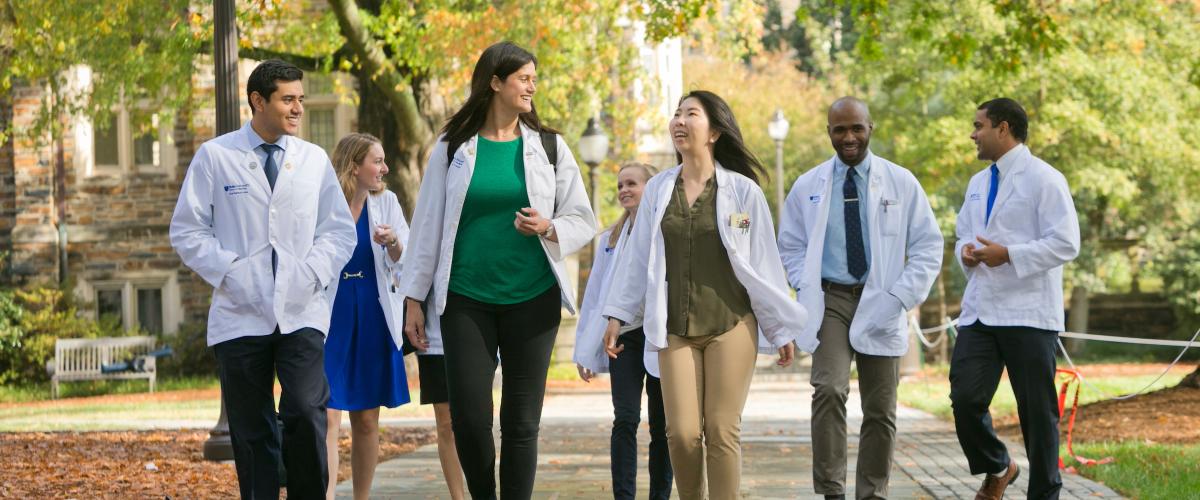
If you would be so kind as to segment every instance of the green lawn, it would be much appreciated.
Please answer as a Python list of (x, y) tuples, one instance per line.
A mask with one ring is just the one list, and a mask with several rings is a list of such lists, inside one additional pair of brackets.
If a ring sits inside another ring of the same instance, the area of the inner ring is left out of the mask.
[[(1138, 499), (1200, 499), (1200, 444), (1188, 445), (1163, 445), (1138, 442), (1076, 444), (1075, 451), (1080, 455), (1095, 459), (1111, 456), (1115, 458), (1115, 462), (1094, 466), (1077, 466), (1077, 470), (1084, 476), (1103, 483), (1124, 495)], [(901, 404), (926, 411), (946, 420), (952, 420), (949, 392), (948, 368), (944, 366), (930, 367), (923, 376), (906, 379), (901, 382), (898, 397)], [(1087, 378), (1091, 387), (1084, 385), (1079, 395), (1081, 405), (1105, 399), (1110, 395), (1120, 395), (1141, 389), (1155, 378), (1156, 375), (1102, 376)], [(1003, 379), (991, 405), (992, 415), (999, 418), (1016, 414), (1016, 408), (1011, 386)], [(1156, 382), (1151, 390), (1175, 386), (1187, 372), (1176, 370)], [(1088, 369), (1085, 365), (1081, 370), (1086, 374)]]
[[(928, 367), (922, 376), (902, 380), (898, 389), (898, 399), (901, 404), (928, 412), (946, 420), (952, 420), (951, 402), (949, 398), (950, 388), (948, 377), (948, 367), (944, 366)], [(1087, 379), (1089, 385), (1082, 386), (1079, 396), (1080, 405), (1102, 400), (1110, 396), (1122, 395), (1134, 391), (1140, 390), (1156, 378), (1156, 375), (1091, 377)], [(1001, 382), (992, 402), (991, 409), (993, 417), (998, 418), (1016, 414), (1016, 404), (1010, 385), (1005, 377)], [(1176, 370), (1164, 376), (1149, 389), (1154, 390), (1174, 386), (1186, 375)], [(1087, 367), (1081, 367), (1082, 372), (1087, 374)], [(1068, 395), (1073, 397), (1074, 391), (1073, 387)]]
[(1103, 483), (1129, 497), (1142, 500), (1163, 499), (1194, 499), (1200, 497), (1200, 444), (1184, 445), (1165, 445), (1136, 442), (1104, 443), (1075, 444), (1075, 452), (1086, 457), (1096, 459), (1112, 456), (1115, 460), (1111, 463), (1093, 466), (1076, 466), (1076, 470), (1084, 476)]
[(0, 432), (126, 430), (161, 428), (207, 428), (216, 422), (219, 414), (219, 403), (216, 398), (199, 400), (127, 402), (96, 402), (92, 403), (77, 401), (0, 406)]
[[(148, 380), (108, 380), (100, 381), (63, 382), (59, 384), (60, 398), (73, 398), (115, 394), (135, 394), (148, 392)], [(0, 385), (0, 404), (51, 400), (50, 382), (21, 385)], [(219, 384), (215, 376), (204, 377), (158, 378), (155, 391), (169, 391), (216, 388)]]
[[(185, 398), (169, 394), (173, 391), (217, 389), (220, 385), (215, 377), (192, 377), (188, 378), (159, 378), (156, 388), (157, 394), (152, 396), (147, 393), (148, 383), (143, 380), (121, 381), (95, 381), (60, 383), (60, 400), (50, 400), (50, 386), (48, 382), (18, 386), (0, 386), (0, 432), (125, 430), (163, 428), (209, 428), (218, 420), (220, 405), (216, 394)], [(419, 390), (413, 389), (410, 394), (412, 402), (393, 409), (382, 409), (380, 419), (421, 418), (433, 419), (433, 406), (419, 404)], [(579, 380), (573, 363), (558, 363), (551, 366), (548, 378), (552, 380)], [(95, 396), (143, 394), (147, 397), (114, 399)], [(497, 390), (493, 396), (498, 409), (501, 394)], [(343, 416), (343, 424), (348, 426), (349, 418)]]

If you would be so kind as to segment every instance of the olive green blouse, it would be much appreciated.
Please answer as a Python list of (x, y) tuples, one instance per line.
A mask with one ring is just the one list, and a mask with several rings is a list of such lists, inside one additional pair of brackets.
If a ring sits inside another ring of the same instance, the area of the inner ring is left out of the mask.
[(727, 251), (721, 240), (716, 211), (716, 187), (714, 174), (708, 181), (703, 191), (692, 206), (688, 206), (682, 176), (679, 176), (661, 223), (666, 261), (667, 301), (667, 333), (687, 337), (720, 334), (730, 330), (745, 316), (751, 312), (750, 300), (746, 291), (734, 274)]

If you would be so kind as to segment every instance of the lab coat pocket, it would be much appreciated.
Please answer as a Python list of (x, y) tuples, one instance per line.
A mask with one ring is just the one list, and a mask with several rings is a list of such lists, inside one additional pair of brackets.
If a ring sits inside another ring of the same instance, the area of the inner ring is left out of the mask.
[(323, 307), (329, 309), (325, 295), (319, 286), (317, 279), (304, 263), (300, 261), (288, 261), (280, 260), (281, 268), (284, 262), (290, 262), (287, 266), (290, 280), (284, 296), (285, 300), (284, 312), (288, 314), (301, 315), (310, 309), (319, 309)]
[(214, 302), (219, 302), (228, 313), (255, 313), (261, 300), (260, 288), (255, 269), (250, 264), (251, 257), (245, 257), (235, 261), (216, 290)]
[(900, 200), (897, 198), (890, 199), (884, 197), (880, 202), (878, 217), (881, 236), (890, 237), (900, 235), (903, 228), (903, 219), (901, 216), (902, 206)]
[(1033, 199), (1014, 197), (1006, 201), (1001, 209), (997, 211), (994, 206), (992, 217), (1000, 232), (1023, 236), (1036, 236), (1039, 230), (1037, 226), (1037, 218), (1034, 212), (1035, 208)]
[(1033, 277), (1023, 280), (1005, 280), (1001, 283), (996, 283), (989, 291), (998, 307), (1002, 310), (1020, 311), (1037, 310), (1045, 307), (1048, 294), (1045, 277)]
[(886, 331), (894, 331), (898, 325), (904, 324), (904, 316), (907, 311), (899, 299), (888, 293), (879, 298), (881, 303), (879, 309), (881, 312), (877, 318), (877, 324), (880, 329)]

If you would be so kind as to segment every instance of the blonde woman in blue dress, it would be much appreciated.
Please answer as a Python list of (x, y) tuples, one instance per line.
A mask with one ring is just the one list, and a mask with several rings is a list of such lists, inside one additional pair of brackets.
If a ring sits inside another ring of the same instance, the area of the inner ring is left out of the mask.
[(327, 421), (329, 480), (326, 497), (332, 499), (338, 470), (338, 438), (342, 411), (349, 411), (352, 435), (352, 474), (354, 499), (368, 499), (379, 452), (379, 407), (395, 408), (410, 401), (403, 357), (403, 298), (397, 291), (399, 264), (409, 230), (396, 195), (386, 189), (383, 177), (388, 171), (381, 142), (371, 135), (355, 133), (341, 139), (333, 152), (332, 162), (356, 223), (358, 241), (350, 260), (327, 290), (332, 306), (332, 319), (325, 347), (325, 369), (330, 387)]

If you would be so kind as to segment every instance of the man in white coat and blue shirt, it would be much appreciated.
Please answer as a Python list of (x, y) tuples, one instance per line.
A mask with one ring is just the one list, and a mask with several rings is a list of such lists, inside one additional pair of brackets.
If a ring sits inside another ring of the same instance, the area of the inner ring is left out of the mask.
[(1017, 477), (1019, 468), (995, 433), (988, 408), (1005, 367), (1013, 389), (1030, 468), (1028, 499), (1058, 499), (1062, 484), (1058, 468), (1059, 441), (1057, 396), (1054, 385), (1057, 337), (1064, 327), (1063, 266), (1079, 255), (1080, 237), (1077, 216), (1067, 181), (1061, 173), (1031, 153), (1025, 143), (1028, 133), (1028, 117), (1020, 105), (1012, 99), (1000, 98), (985, 102), (975, 111), (973, 138), (979, 158), (992, 164), (971, 178), (956, 226), (957, 241), (955, 255), (967, 278), (949, 377), (956, 432), (973, 474), (987, 474), (976, 500), (998, 500)]
[(791, 286), (797, 290), (797, 298), (808, 311), (823, 311), (822, 320), (809, 322), (797, 342), (800, 346), (815, 344), (810, 382), (814, 388), (812, 407), (813, 474), (815, 492), (829, 498), (846, 498), (847, 442), (846, 406), (852, 360), (857, 364), (863, 416), (860, 435), (855, 488), (856, 498), (886, 498), (894, 448), (899, 360), (908, 348), (906, 312), (924, 301), (941, 265), (944, 241), (922, 187), (911, 172), (870, 152), (868, 146), (873, 127), (867, 104), (853, 97), (842, 97), (829, 108), (827, 130), (836, 156), (801, 175), (788, 195), (781, 218), (778, 244)]
[[(295, 137), (303, 111), (302, 71), (291, 64), (270, 59), (257, 66), (248, 79), (247, 94), (254, 115), (242, 128), (205, 142), (196, 152), (186, 174), (170, 226), (170, 241), (185, 264), (214, 288), (208, 320), (208, 342), (216, 356), (242, 499), (278, 498), (280, 493), (279, 461), (281, 457), (288, 471), (288, 498), (323, 498), (327, 487), (326, 408), (329, 392), (323, 364), (325, 334), (328, 330), (331, 308), (324, 290), (347, 263), (356, 244), (355, 225), (327, 154), (319, 147)], [(278, 439), (273, 390), (276, 374), (283, 389), (278, 412), (284, 425), (281, 444)]]

